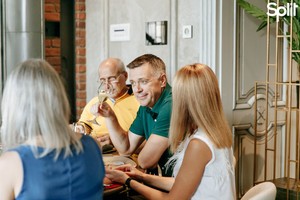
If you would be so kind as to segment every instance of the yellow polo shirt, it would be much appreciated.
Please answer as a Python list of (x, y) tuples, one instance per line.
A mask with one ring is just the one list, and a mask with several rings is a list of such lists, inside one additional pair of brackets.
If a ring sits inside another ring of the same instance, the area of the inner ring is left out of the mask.
[[(127, 93), (121, 97), (114, 102), (110, 99), (108, 98), (106, 102), (107, 102), (115, 113), (117, 117), (119, 123), (122, 128), (126, 131), (128, 131), (132, 123), (136, 117), (137, 112), (139, 108), (139, 104), (134, 95), (130, 95)], [(100, 116), (97, 117), (96, 120), (100, 125), (94, 124), (90, 122), (87, 120), (91, 120), (95, 117), (90, 111), (91, 106), (98, 102), (98, 97), (94, 97), (85, 107), (83, 111), (79, 120), (79, 123), (83, 123), (84, 124), (87, 131), (87, 132), (91, 132), (91, 136), (95, 137), (100, 136), (107, 134), (108, 134), (108, 130), (105, 123), (105, 118)]]

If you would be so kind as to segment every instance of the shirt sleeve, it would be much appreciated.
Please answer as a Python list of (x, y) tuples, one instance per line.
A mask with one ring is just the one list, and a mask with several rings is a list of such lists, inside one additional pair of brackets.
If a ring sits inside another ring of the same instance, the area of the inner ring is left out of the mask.
[(80, 117), (79, 122), (82, 122), (90, 126), (91, 126), (91, 123), (87, 121), (94, 118), (94, 116), (95, 115), (91, 114), (90, 110), (91, 106), (95, 104), (97, 101), (98, 100), (97, 97), (95, 97), (89, 102), (88, 103), (84, 108), (84, 109)]

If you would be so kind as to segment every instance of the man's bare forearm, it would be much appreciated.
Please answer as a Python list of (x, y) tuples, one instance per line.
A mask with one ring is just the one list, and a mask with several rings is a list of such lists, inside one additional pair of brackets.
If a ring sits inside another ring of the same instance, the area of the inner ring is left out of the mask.
[(106, 124), (109, 131), (111, 141), (119, 153), (125, 155), (129, 155), (132, 153), (128, 151), (131, 149), (130, 148), (130, 144), (128, 136), (128, 132), (127, 132), (124, 130), (123, 130), (118, 121), (116, 117), (109, 117), (111, 118), (106, 118)]

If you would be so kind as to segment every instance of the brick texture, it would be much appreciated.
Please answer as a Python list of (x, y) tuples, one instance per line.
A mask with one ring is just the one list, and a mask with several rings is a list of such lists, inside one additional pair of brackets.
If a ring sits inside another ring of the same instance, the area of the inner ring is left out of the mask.
[[(56, 37), (46, 37), (45, 40), (45, 58), (54, 68), (58, 73), (61, 73), (61, 45), (60, 38)], [(60, 20), (60, 0), (45, 0), (44, 11), (45, 21), (55, 21), (59, 22)]]
[[(75, 61), (76, 101), (76, 119), (78, 120), (81, 114), (86, 103), (86, 27), (86, 9), (85, 0), (75, 0)], [(61, 42), (60, 38), (56, 37), (52, 37), (50, 38), (45, 38), (45, 58), (54, 68), (60, 75), (61, 72)], [(45, 17), (45, 21), (51, 21), (60, 22), (60, 0), (45, 0), (45, 11), (44, 15)]]
[(86, 9), (85, 0), (75, 0), (75, 39), (76, 67), (75, 66), (76, 72), (76, 108), (77, 118), (78, 120), (80, 116), (86, 103), (86, 25)]

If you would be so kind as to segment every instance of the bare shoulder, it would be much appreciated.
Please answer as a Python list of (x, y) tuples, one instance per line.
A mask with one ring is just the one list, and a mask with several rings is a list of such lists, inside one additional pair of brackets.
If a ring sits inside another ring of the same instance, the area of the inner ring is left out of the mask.
[(9, 151), (4, 153), (0, 156), (0, 157), (0, 173), (3, 172), (1, 169), (5, 168), (7, 169), (9, 167), (15, 166), (21, 164), (21, 161), (19, 156), (17, 152), (13, 151)]
[(188, 147), (192, 148), (196, 150), (202, 150), (207, 148), (209, 149), (208, 145), (203, 141), (198, 139), (194, 139), (196, 138), (192, 139), (191, 139), (189, 143)]
[(0, 193), (3, 198), (4, 195), (4, 199), (14, 199), (15, 195), (19, 193), (21, 186), (23, 178), (23, 173), (22, 162), (17, 152), (11, 151), (10, 152), (6, 152), (1, 155), (0, 158), (0, 178), (1, 176), (0, 185)]
[(198, 157), (200, 154), (202, 158), (204, 160), (202, 161), (208, 162), (212, 157), (212, 153), (209, 147), (204, 141), (197, 139), (192, 139), (189, 143), (186, 152), (186, 154), (192, 157)]
[(21, 168), (22, 170), (22, 163), (18, 153), (14, 151), (4, 152), (0, 157), (0, 177), (10, 176), (11, 174), (15, 174), (15, 173), (20, 171)]

